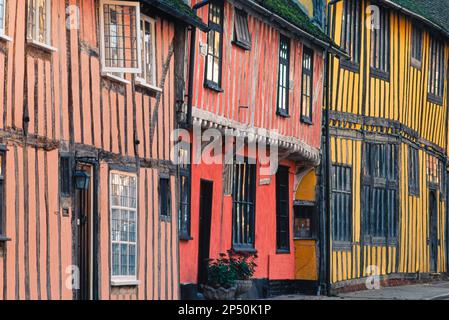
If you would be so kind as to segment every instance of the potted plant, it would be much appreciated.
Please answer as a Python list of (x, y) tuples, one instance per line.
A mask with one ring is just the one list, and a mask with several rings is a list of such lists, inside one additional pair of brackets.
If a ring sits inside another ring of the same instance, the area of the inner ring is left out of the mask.
[(238, 253), (233, 250), (229, 250), (228, 253), (229, 258), (231, 267), (235, 270), (237, 280), (236, 281), (236, 297), (240, 298), (246, 293), (250, 291), (252, 287), (252, 278), (255, 272), (257, 265), (256, 263), (257, 255), (256, 253)]
[(216, 259), (209, 260), (207, 271), (207, 284), (203, 286), (203, 293), (206, 299), (211, 300), (231, 300), (235, 298), (236, 288), (235, 283), (237, 278), (236, 274), (236, 270), (232, 267), (230, 261), (225, 254), (220, 254), (220, 258)]

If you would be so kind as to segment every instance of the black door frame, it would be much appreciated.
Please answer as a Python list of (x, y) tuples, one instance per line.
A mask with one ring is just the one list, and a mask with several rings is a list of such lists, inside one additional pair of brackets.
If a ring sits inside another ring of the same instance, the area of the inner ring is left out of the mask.
[[(75, 169), (77, 169), (81, 166), (91, 166), (91, 173), (89, 188), (89, 192), (91, 192), (91, 214), (92, 216), (89, 222), (93, 225), (90, 226), (90, 235), (91, 235), (88, 252), (89, 252), (89, 259), (91, 259), (92, 269), (88, 268), (88, 272), (92, 271), (91, 280), (87, 289), (87, 298), (82, 288), (83, 282), (83, 277), (81, 269), (79, 267), (79, 287), (75, 295), (77, 300), (99, 300), (99, 276), (98, 261), (100, 237), (99, 226), (98, 200), (99, 182), (99, 167), (97, 158), (85, 157), (87, 158), (76, 158), (75, 165)], [(79, 240), (80, 225), (78, 225), (78, 220), (80, 217), (81, 208), (80, 207), (80, 194), (86, 192), (86, 191), (75, 190), (74, 199), (75, 199), (73, 219), (74, 231), (74, 239), (76, 239), (74, 250), (74, 256), (77, 262), (77, 266), (80, 267), (80, 263), (79, 259), (80, 255), (80, 238)], [(92, 287), (89, 286), (91, 282)]]
[[(430, 272), (433, 273), (438, 271), (438, 222), (438, 190), (431, 188), (429, 191), (429, 206), (428, 210), (429, 222), (429, 252)], [(431, 200), (433, 194), (434, 200), (434, 206), (435, 207), (431, 208)]]
[(210, 255), (210, 245), (212, 218), (213, 187), (214, 185), (213, 181), (201, 179), (200, 182), (200, 189), (199, 222), (198, 263), (198, 268), (197, 279), (198, 285), (204, 284), (207, 279), (207, 267), (206, 262)]

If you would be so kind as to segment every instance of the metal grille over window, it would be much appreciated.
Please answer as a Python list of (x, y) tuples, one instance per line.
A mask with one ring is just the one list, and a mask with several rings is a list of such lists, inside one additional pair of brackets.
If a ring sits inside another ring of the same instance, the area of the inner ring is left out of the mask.
[(361, 11), (360, 0), (344, 0), (344, 12), (342, 16), (342, 48), (351, 56), (350, 62), (357, 65), (359, 64), (360, 56), (360, 31)]
[(313, 51), (307, 48), (304, 48), (303, 58), (302, 75), (302, 90), (301, 97), (302, 95), (301, 110), (301, 121), (307, 123), (312, 124), (313, 100)]
[(139, 41), (141, 32), (140, 23), (140, 11), (139, 2), (128, 2), (103, 0), (100, 2), (101, 40), (101, 45), (102, 71), (106, 73), (141, 73), (141, 41)]
[(156, 62), (155, 33), (154, 20), (148, 17), (142, 15), (141, 24), (141, 34), (142, 44), (141, 49), (142, 67), (142, 71), (137, 79), (142, 83), (144, 83), (152, 86), (156, 86)]
[(137, 180), (136, 176), (118, 173), (111, 173), (110, 199), (111, 213), (111, 233), (112, 251), (111, 255), (112, 263), (112, 277), (119, 279), (136, 279), (136, 263), (137, 241)]
[(389, 76), (390, 60), (390, 24), (389, 20), (390, 18), (389, 11), (381, 7), (379, 13), (379, 18), (376, 22), (371, 34), (371, 73), (376, 76), (380, 76), (381, 78), (385, 78)]
[(431, 39), (430, 52), (431, 52), (429, 70), (429, 81), (428, 88), (429, 98), (432, 102), (439, 103), (443, 103), (444, 85), (444, 59), (445, 57), (443, 44), (439, 41), (433, 38)]
[(244, 48), (244, 49), (251, 50), (252, 42), (248, 24), (248, 17), (247, 13), (242, 10), (235, 8), (234, 28), (235, 32), (234, 33), (234, 43)]
[(47, 45), (51, 45), (51, 0), (28, 0), (27, 15), (28, 13), (28, 24), (27, 37), (29, 41), (33, 41), (42, 44)]
[(255, 217), (255, 201), (256, 179), (256, 165), (248, 163), (248, 159), (243, 162), (234, 164), (234, 170), (233, 203), (233, 245), (235, 249), (251, 249), (254, 247)]
[(208, 23), (210, 30), (208, 34), (208, 48), (206, 68), (206, 85), (210, 85), (219, 88), (221, 85), (222, 52), (223, 30), (223, 6), (221, 2), (215, 0), (210, 3), (209, 10), (209, 23)]
[(398, 168), (397, 164), (400, 163), (398, 157), (398, 146), (393, 144), (388, 144), (366, 143), (364, 149), (364, 166), (362, 184), (362, 216), (363, 232), (365, 236), (365, 241), (370, 241), (375, 243), (384, 244), (388, 241), (396, 243), (398, 231), (397, 227), (398, 221)]
[(8, 0), (0, 0), (0, 35), (4, 35), (5, 33), (5, 29), (6, 21), (5, 23), (6, 11), (6, 7), (7, 3), (5, 2)]
[(334, 165), (332, 173), (332, 197), (331, 208), (332, 216), (333, 240), (339, 242), (351, 242), (352, 238), (352, 168), (348, 166)]
[(288, 109), (289, 101), (289, 75), (290, 43), (290, 39), (282, 35), (280, 37), (279, 59), (278, 82), (278, 93), (277, 110), (278, 114), (284, 115), (288, 115), (289, 111)]

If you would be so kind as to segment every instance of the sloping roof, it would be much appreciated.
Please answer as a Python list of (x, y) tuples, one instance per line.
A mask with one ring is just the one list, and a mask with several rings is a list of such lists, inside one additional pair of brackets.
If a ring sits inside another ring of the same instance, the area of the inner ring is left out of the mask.
[(300, 6), (297, 1), (293, 0), (255, 0), (257, 3), (268, 10), (284, 19), (313, 36), (324, 42), (330, 43), (330, 39), (319, 27), (315, 25), (303, 10)]
[(418, 16), (418, 20), (420, 17), (425, 19), (437, 26), (445, 33), (449, 36), (449, 0), (390, 0), (388, 1), (383, 1), (386, 3), (390, 3), (398, 5), (403, 8)]
[(196, 15), (190, 6), (186, 4), (183, 0), (142, 0), (142, 2), (149, 4), (177, 18), (186, 22), (187, 23), (197, 27), (205, 31), (208, 29), (207, 25)]

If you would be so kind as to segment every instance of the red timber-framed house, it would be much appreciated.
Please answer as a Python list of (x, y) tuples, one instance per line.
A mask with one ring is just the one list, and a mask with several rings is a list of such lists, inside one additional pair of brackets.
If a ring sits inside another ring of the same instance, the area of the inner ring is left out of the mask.
[(112, 1), (108, 0), (0, 0), (0, 299), (178, 299), (179, 293), (178, 227), (176, 199), (177, 168), (171, 160), (170, 132), (176, 127), (175, 103), (184, 99), (176, 84), (183, 83), (183, 71), (185, 38), (188, 25), (207, 28), (181, 0)]
[[(326, 48), (338, 53), (324, 33), (309, 19), (297, 1), (232, 1), (213, 0), (209, 1), (192, 1), (193, 9), (209, 27), (208, 33), (194, 33), (191, 39), (191, 66), (189, 98), (183, 117), (190, 131), (181, 137), (184, 155), (191, 158), (190, 165), (182, 165), (181, 180), (180, 230), (181, 290), (183, 298), (196, 299), (198, 286), (206, 280), (206, 267), (208, 258), (215, 258), (231, 249), (242, 252), (258, 252), (257, 268), (251, 297), (259, 297), (294, 290), (298, 279), (310, 280), (303, 269), (317, 269), (317, 246), (310, 222), (315, 215), (316, 185), (315, 167), (320, 164), (321, 110), (323, 104), (324, 52)], [(266, 143), (267, 149), (264, 155), (273, 156), (271, 164), (280, 163), (272, 173), (261, 170), (267, 166), (262, 155)]]

